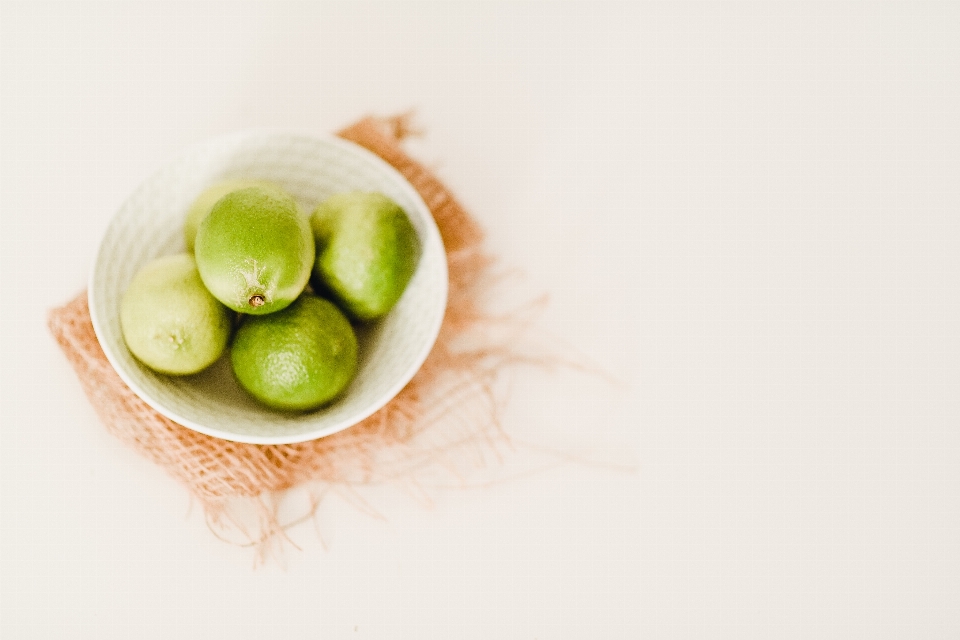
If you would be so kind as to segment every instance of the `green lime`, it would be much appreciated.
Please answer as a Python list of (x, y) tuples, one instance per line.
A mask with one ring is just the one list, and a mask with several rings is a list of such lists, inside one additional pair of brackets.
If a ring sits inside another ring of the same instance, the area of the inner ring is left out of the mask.
[(315, 247), (309, 223), (292, 197), (275, 187), (257, 186), (233, 191), (218, 200), (211, 211), (200, 223), (196, 239), (195, 252), (197, 263), (203, 282), (216, 298), (235, 311), (256, 315), (268, 314), (284, 308), (296, 299), (308, 282), (315, 254)]
[(333, 196), (319, 205), (311, 215), (311, 224), (317, 244), (317, 255), (313, 270), (313, 281), (318, 290), (328, 292), (352, 318), (363, 321), (374, 320), (386, 314), (398, 301), (416, 269), (419, 250), (417, 234), (405, 212), (398, 204), (381, 193), (350, 192)]
[(333, 303), (310, 294), (305, 294), (284, 310), (268, 315), (247, 318), (238, 330), (231, 351), (233, 370), (240, 385), (259, 401), (273, 408), (287, 410), (310, 410), (327, 403), (336, 397), (354, 377), (357, 368), (358, 348), (356, 337), (348, 320)]
[(188, 211), (184, 226), (184, 233), (187, 251), (193, 252), (194, 248), (196, 235), (199, 225), (220, 198), (233, 191), (252, 186), (275, 186), (268, 182), (248, 179), (233, 179), (218, 183), (210, 187), (198, 196)]
[(214, 298), (203, 285), (193, 257), (186, 253), (160, 258), (149, 263), (136, 274), (121, 300), (120, 319), (124, 340), (135, 357), (149, 367), (159, 372), (178, 375), (192, 374), (204, 369), (218, 359), (226, 347), (230, 335), (231, 319), (229, 311)]

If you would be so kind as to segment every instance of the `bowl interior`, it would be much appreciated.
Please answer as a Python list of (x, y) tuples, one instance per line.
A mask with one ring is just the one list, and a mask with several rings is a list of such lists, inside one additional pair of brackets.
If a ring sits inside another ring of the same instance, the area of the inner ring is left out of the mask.
[[(397, 171), (369, 151), (339, 138), (256, 132), (226, 136), (195, 148), (148, 179), (119, 209), (103, 238), (90, 280), (89, 301), (95, 331), (109, 361), (132, 390), (160, 413), (185, 426), (213, 436), (241, 442), (272, 444), (299, 442), (328, 435), (355, 424), (384, 405), (412, 378), (434, 343), (443, 317), (447, 292), (446, 254), (431, 213), (415, 190)], [(359, 329), (360, 362), (357, 376), (340, 399), (321, 410), (301, 414), (277, 412), (257, 404), (236, 384), (227, 354), (210, 368), (193, 376), (176, 377), (155, 373), (134, 358), (124, 344), (119, 321), (120, 300), (131, 279), (142, 266), (160, 256), (185, 251), (182, 226), (189, 206), (205, 188), (230, 177), (271, 180), (295, 197), (306, 214), (327, 197), (348, 190), (378, 191), (394, 199), (407, 212), (420, 240), (421, 254), (415, 274), (397, 305), (382, 321)]]

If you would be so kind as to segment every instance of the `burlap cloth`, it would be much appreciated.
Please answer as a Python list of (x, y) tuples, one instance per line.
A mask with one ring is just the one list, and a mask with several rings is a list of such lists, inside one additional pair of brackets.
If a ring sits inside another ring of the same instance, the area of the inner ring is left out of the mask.
[[(414, 484), (423, 467), (439, 467), (456, 478), (465, 464), (482, 463), (509, 441), (498, 422), (494, 382), (506, 364), (524, 359), (513, 345), (510, 328), (524, 325), (517, 313), (498, 318), (484, 313), (478, 300), (491, 278), (491, 260), (482, 249), (483, 233), (477, 224), (433, 173), (406, 154), (399, 144), (411, 132), (407, 116), (391, 118), (365, 118), (338, 134), (372, 151), (399, 170), (419, 192), (435, 217), (449, 257), (449, 300), (438, 341), (419, 372), (394, 400), (369, 418), (344, 431), (322, 439), (291, 445), (250, 445), (218, 439), (190, 430), (155, 412), (125, 385), (107, 360), (97, 340), (90, 320), (86, 292), (49, 314), (49, 327), (72, 365), (91, 402), (107, 430), (183, 483), (202, 506), (212, 532), (238, 544), (257, 546), (262, 556), (276, 539), (286, 538), (285, 528), (314, 515), (319, 498), (317, 493), (301, 517), (281, 523), (277, 509), (286, 491), (304, 485), (347, 489), (371, 483), (396, 482)], [(491, 329), (508, 325), (506, 332)]]

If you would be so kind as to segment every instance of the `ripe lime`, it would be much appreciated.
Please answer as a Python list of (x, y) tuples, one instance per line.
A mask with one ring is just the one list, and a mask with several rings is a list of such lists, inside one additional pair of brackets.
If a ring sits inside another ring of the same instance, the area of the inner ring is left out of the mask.
[(253, 397), (273, 408), (287, 410), (308, 410), (316, 408), (334, 399), (348, 384), (356, 373), (358, 352), (357, 340), (349, 322), (333, 303), (309, 294), (305, 294), (282, 311), (270, 315), (247, 318), (238, 330), (231, 351), (233, 369), (238, 381)]
[(328, 292), (352, 318), (363, 321), (374, 320), (386, 314), (399, 299), (416, 269), (419, 247), (416, 232), (403, 209), (389, 198), (379, 193), (350, 192), (331, 197), (316, 208), (311, 217), (311, 224), (317, 244), (317, 257), (313, 269), (313, 281), (318, 290)]
[(218, 183), (210, 187), (198, 196), (188, 211), (184, 226), (184, 233), (187, 251), (193, 252), (197, 230), (201, 222), (220, 198), (233, 191), (252, 186), (275, 186), (264, 181), (244, 179), (233, 179)]
[(315, 254), (315, 247), (309, 224), (293, 199), (277, 187), (254, 186), (234, 191), (220, 198), (198, 227), (195, 249), (196, 260), (203, 282), (216, 298), (235, 311), (256, 315), (268, 314), (282, 309), (294, 301), (307, 285)]
[(203, 285), (193, 257), (187, 253), (155, 259), (137, 273), (122, 298), (120, 316), (123, 337), (132, 354), (147, 366), (159, 372), (180, 375), (195, 373), (205, 368), (218, 359), (226, 347), (230, 334), (231, 320), (229, 311), (214, 298)]

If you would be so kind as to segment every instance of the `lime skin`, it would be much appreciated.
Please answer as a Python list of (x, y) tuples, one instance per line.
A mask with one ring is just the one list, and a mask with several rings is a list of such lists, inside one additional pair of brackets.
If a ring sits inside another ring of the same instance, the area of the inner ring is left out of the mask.
[(187, 214), (184, 225), (184, 235), (187, 251), (193, 252), (198, 228), (203, 219), (207, 216), (219, 199), (233, 191), (252, 186), (276, 186), (269, 182), (247, 179), (232, 179), (217, 183), (203, 191), (193, 202)]
[(195, 248), (196, 261), (204, 284), (218, 300), (235, 311), (253, 315), (265, 315), (281, 310), (293, 302), (304, 289), (309, 279), (315, 255), (315, 246), (308, 220), (301, 212), (295, 200), (280, 189), (266, 186), (254, 186), (231, 192), (219, 199), (198, 227)]
[(317, 246), (317, 256), (313, 268), (312, 281), (316, 289), (330, 295), (351, 318), (360, 321), (371, 321), (382, 317), (396, 304), (416, 270), (419, 252), (419, 241), (415, 230), (403, 209), (391, 199), (381, 193), (349, 192), (328, 198), (314, 210), (310, 220)]
[(336, 398), (347, 386), (356, 374), (358, 359), (358, 344), (353, 328), (340, 310), (329, 301), (306, 292), (295, 302), (279, 312), (263, 316), (247, 317), (237, 332), (231, 350), (233, 371), (239, 383), (251, 396), (271, 408), (288, 411), (308, 411), (323, 406)]
[(145, 365), (158, 372), (176, 375), (185, 375), (199, 372), (217, 360), (226, 348), (231, 333), (231, 313), (210, 294), (202, 283), (193, 257), (185, 253), (161, 258), (149, 263), (135, 275), (121, 300), (120, 318), (123, 337), (132, 354)]

